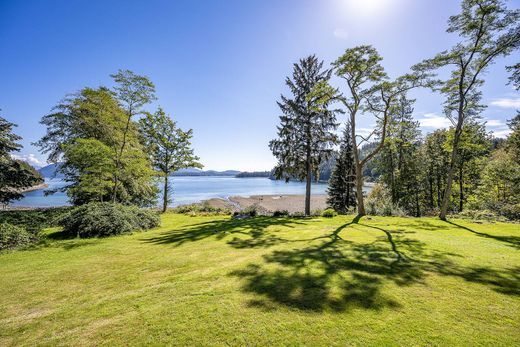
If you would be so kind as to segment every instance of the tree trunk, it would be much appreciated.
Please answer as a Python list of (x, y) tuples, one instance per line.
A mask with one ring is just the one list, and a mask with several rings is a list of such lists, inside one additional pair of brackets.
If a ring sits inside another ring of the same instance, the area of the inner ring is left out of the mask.
[(365, 216), (366, 214), (364, 205), (363, 188), (363, 184), (362, 167), (360, 164), (356, 164), (356, 188), (357, 198), (358, 212), (358, 216)]
[(166, 173), (165, 176), (164, 184), (163, 201), (163, 206), (162, 211), (163, 213), (166, 212), (167, 208), (168, 200), (168, 193), (169, 195), (168, 188), (168, 173)]
[(449, 205), (451, 195), (453, 179), (457, 157), (458, 151), (458, 147), (462, 131), (462, 118), (463, 114), (459, 113), (459, 119), (455, 133), (450, 161), (450, 166), (448, 172), (448, 174), (441, 207), (441, 211), (439, 217), (442, 220), (446, 220), (447, 213)]
[(433, 182), (433, 176), (432, 178), (433, 173), (431, 172), (428, 176), (429, 190), (429, 194), (430, 208), (433, 209), (434, 207)]
[(463, 164), (461, 161), (459, 169), (459, 187), (460, 193), (459, 198), (460, 196), (459, 203), (459, 213), (462, 212), (463, 208), (464, 193), (463, 192)]
[(130, 107), (128, 111), (128, 114), (126, 126), (123, 135), (123, 140), (118, 154), (116, 154), (116, 174), (114, 179), (114, 183), (113, 194), (112, 199), (115, 204), (116, 201), (117, 189), (119, 181), (119, 180), (118, 176), (121, 164), (121, 160), (124, 149), (126, 145), (127, 134), (129, 130), (131, 119), (133, 114), (132, 113), (132, 108)]
[(305, 205), (305, 214), (306, 216), (310, 216), (310, 208), (311, 190), (311, 186), (312, 172), (310, 163), (310, 159), (308, 157), (306, 165), (307, 176), (306, 179), (306, 184)]

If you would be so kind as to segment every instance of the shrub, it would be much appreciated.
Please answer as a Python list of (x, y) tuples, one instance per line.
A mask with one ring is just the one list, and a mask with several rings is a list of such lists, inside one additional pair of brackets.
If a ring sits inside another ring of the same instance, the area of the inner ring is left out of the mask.
[(492, 211), (488, 210), (474, 210), (468, 209), (453, 216), (455, 217), (473, 220), (488, 221), (494, 221), (505, 220), (505, 218), (500, 216), (496, 213)]
[(322, 217), (331, 218), (336, 216), (337, 214), (337, 212), (333, 209), (329, 208), (329, 209), (324, 210), (321, 215)]
[(125, 206), (120, 204), (95, 202), (76, 207), (60, 220), (60, 224), (63, 228), (63, 232), (67, 235), (81, 237), (99, 237), (122, 234), (131, 232), (135, 230), (144, 230), (160, 225), (160, 219), (157, 212), (151, 210), (141, 209), (134, 206)]
[(293, 212), (291, 215), (291, 217), (301, 218), (306, 216), (305, 215), (303, 212), (297, 211), (298, 212)]
[(516, 205), (510, 204), (504, 204), (500, 209), (500, 214), (511, 220), (520, 220), (520, 204), (514, 204)]
[(375, 184), (373, 188), (367, 197), (366, 202), (367, 212), (369, 215), (392, 216), (403, 216), (407, 214), (398, 206), (393, 204), (388, 189), (384, 186), (380, 184)]
[(313, 217), (320, 217), (322, 215), (323, 211), (324, 210), (318, 209), (312, 211), (311, 212), (310, 216)]
[(247, 207), (242, 210), (242, 214), (245, 215), (249, 215), (247, 216), (253, 217), (257, 216), (259, 213), (259, 208), (257, 204), (253, 204), (253, 205)]
[(200, 204), (181, 205), (170, 210), (175, 213), (187, 214), (192, 216), (211, 215), (231, 215), (231, 210), (226, 208), (214, 207), (210, 205), (207, 201)]
[(72, 207), (58, 207), (56, 208), (45, 208), (26, 210), (9, 210), (0, 212), (0, 223), (7, 223), (23, 227), (32, 233), (36, 233), (44, 228), (54, 227), (58, 226), (59, 221)]
[(278, 217), (289, 216), (289, 212), (286, 210), (277, 210), (273, 212), (273, 217)]
[(38, 238), (37, 235), (28, 231), (23, 227), (7, 223), (2, 223), (0, 226), (0, 250), (12, 249), (27, 246), (37, 241)]

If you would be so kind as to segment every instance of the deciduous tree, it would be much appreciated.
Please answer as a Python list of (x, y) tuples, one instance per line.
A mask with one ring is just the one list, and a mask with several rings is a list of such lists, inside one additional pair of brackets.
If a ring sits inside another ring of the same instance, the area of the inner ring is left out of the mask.
[(482, 75), (488, 66), (494, 62), (498, 57), (508, 55), (520, 45), (520, 27), (519, 22), (520, 10), (508, 10), (501, 0), (463, 0), (460, 13), (449, 18), (447, 32), (458, 34), (462, 40), (452, 48), (439, 54), (433, 58), (426, 60), (414, 67), (415, 71), (433, 71), (447, 67), (453, 67), (449, 78), (438, 82), (436, 88), (445, 94), (444, 113), (452, 122), (455, 129), (447, 179), (439, 216), (442, 220), (446, 219), (451, 195), (453, 180), (457, 165), (460, 141), (463, 128), (467, 121), (479, 113), (482, 108), (480, 104), (481, 93), (480, 88), (484, 82)]
[(163, 212), (165, 212), (170, 199), (170, 194), (169, 175), (180, 169), (192, 167), (202, 168), (202, 164), (199, 163), (199, 157), (194, 155), (194, 151), (191, 147), (192, 129), (185, 131), (177, 127), (177, 124), (160, 108), (153, 114), (148, 114), (139, 121), (140, 127), (140, 131), (143, 137), (147, 150), (151, 156), (153, 166), (158, 170), (164, 178), (163, 201)]

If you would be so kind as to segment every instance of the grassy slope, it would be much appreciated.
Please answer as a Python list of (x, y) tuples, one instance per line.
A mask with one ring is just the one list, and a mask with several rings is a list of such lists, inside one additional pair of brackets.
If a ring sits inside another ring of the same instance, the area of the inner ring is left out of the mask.
[(433, 219), (375, 218), (355, 221), (351, 217), (305, 220), (261, 217), (250, 220), (230, 221), (228, 217), (191, 217), (169, 214), (164, 216), (162, 228), (148, 232), (104, 239), (78, 240), (54, 240), (36, 249), (0, 254), (0, 345), (94, 345), (159, 344), (196, 345), (520, 345), (520, 226), (516, 224), (471, 224), (460, 220), (450, 224)]

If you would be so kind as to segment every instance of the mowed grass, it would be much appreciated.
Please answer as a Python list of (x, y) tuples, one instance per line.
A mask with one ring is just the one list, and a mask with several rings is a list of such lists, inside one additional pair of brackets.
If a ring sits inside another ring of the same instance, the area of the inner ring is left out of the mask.
[(260, 217), (235, 221), (227, 217), (193, 217), (165, 213), (160, 229), (103, 239), (60, 240), (58, 231), (49, 231), (49, 241), (33, 249), (0, 254), (0, 345), (180, 345), (184, 346), (233, 345), (291, 345), (326, 346), (365, 345), (520, 346), (520, 224), (475, 224), (458, 220), (447, 222), (426, 218), (371, 217), (357, 220), (352, 216), (306, 219)]

